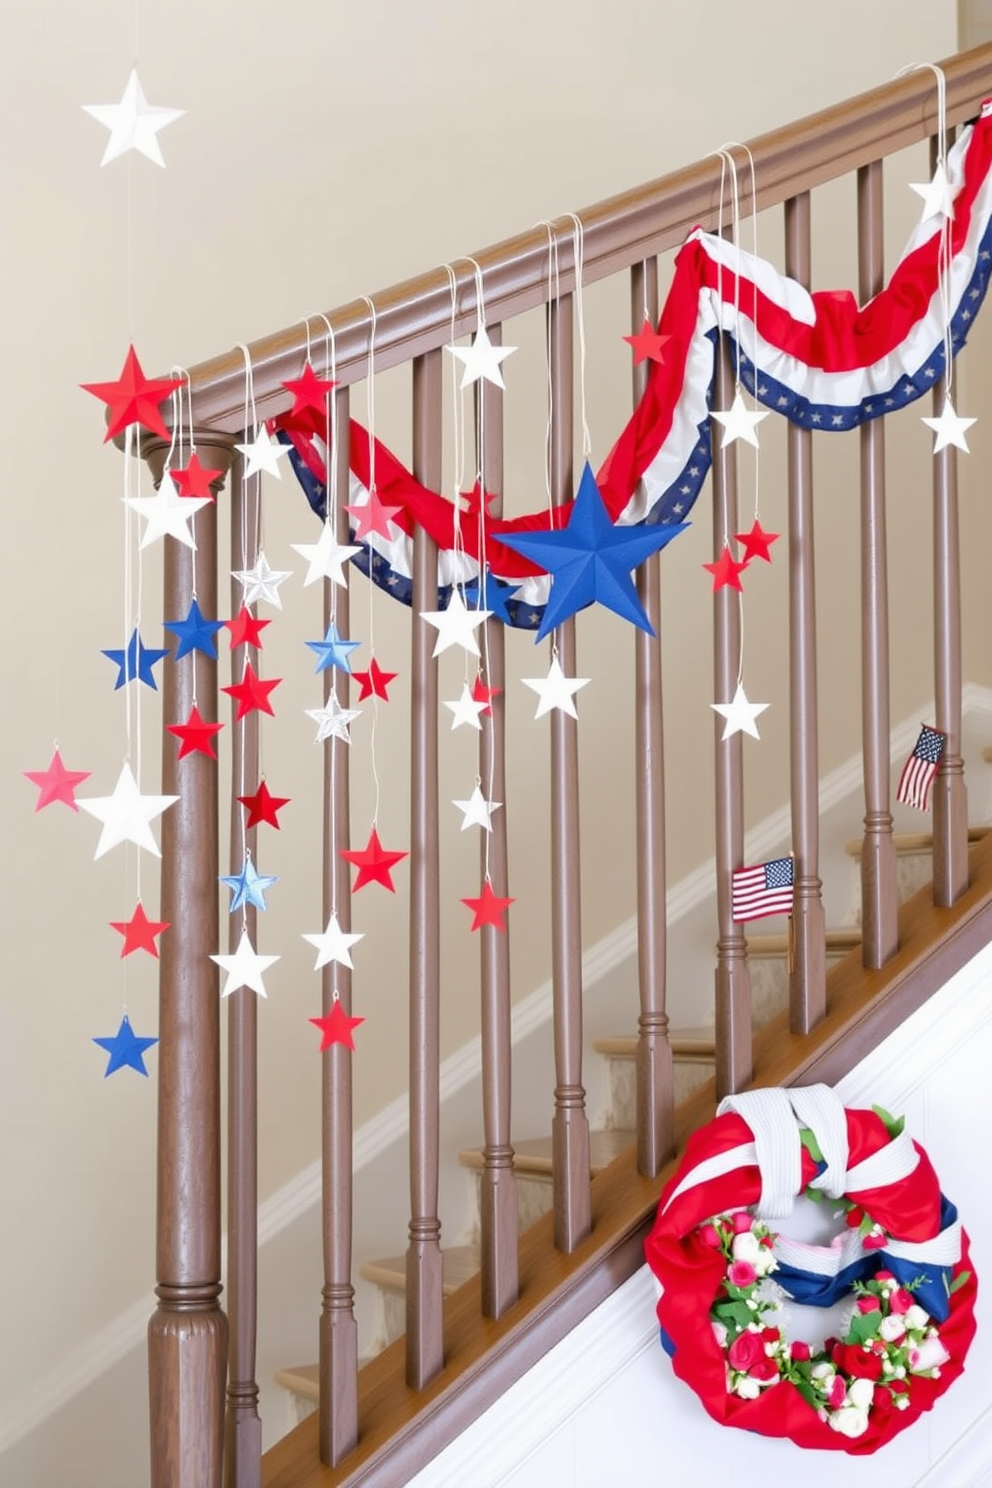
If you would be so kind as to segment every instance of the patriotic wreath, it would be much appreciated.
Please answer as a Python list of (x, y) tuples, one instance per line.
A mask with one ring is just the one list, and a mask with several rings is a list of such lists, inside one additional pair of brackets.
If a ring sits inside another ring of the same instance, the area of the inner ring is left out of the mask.
[[(756, 1091), (724, 1100), (715, 1119), (691, 1137), (683, 1161), (664, 1191), (645, 1253), (662, 1290), (658, 1308), (663, 1343), (677, 1375), (692, 1388), (715, 1421), (770, 1436), (787, 1437), (801, 1447), (871, 1454), (931, 1407), (961, 1373), (975, 1329), (976, 1280), (970, 1265), (967, 1237), (924, 1151), (882, 1110), (845, 1109), (828, 1086)], [(770, 1221), (790, 1215), (799, 1195), (832, 1205), (846, 1223), (828, 1246), (813, 1245), (776, 1232)], [(800, 1336), (792, 1308), (832, 1308), (839, 1335), (814, 1343)]]

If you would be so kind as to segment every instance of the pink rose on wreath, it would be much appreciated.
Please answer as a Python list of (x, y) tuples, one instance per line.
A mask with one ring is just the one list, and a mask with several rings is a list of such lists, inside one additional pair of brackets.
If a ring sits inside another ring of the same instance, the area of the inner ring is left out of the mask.
[(733, 1261), (730, 1266), (728, 1272), (728, 1279), (733, 1286), (743, 1288), (750, 1286), (757, 1280), (757, 1271), (751, 1263), (746, 1261)]
[(714, 1225), (707, 1224), (700, 1227), (698, 1233), (700, 1241), (708, 1247), (715, 1249), (720, 1249), (722, 1243), (720, 1234)]
[(861, 1296), (857, 1298), (857, 1308), (860, 1313), (868, 1313), (879, 1310), (879, 1303), (876, 1297), (870, 1295), (866, 1296)]
[(731, 1345), (728, 1354), (729, 1364), (736, 1370), (744, 1372), (751, 1371), (754, 1365), (765, 1359), (764, 1344), (758, 1332), (745, 1331), (738, 1336)]
[(802, 1362), (810, 1361), (811, 1353), (810, 1345), (806, 1342), (797, 1340), (790, 1344), (790, 1356), (793, 1361)]
[(738, 1211), (732, 1216), (733, 1234), (738, 1234), (748, 1231), (752, 1228), (752, 1223), (751, 1218), (747, 1211)]
[(831, 1383), (828, 1398), (828, 1404), (831, 1408), (836, 1409), (843, 1405), (846, 1394), (846, 1388), (844, 1380), (840, 1375), (835, 1375)]
[(891, 1313), (906, 1314), (913, 1305), (912, 1294), (900, 1286), (890, 1293), (888, 1300)]

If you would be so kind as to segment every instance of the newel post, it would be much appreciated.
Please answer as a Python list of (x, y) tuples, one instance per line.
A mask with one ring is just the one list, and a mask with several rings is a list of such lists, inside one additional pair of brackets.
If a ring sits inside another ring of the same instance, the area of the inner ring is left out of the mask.
[[(162, 791), (180, 798), (162, 817), (161, 917), (172, 925), (162, 942), (160, 975), (156, 1270), (158, 1305), (149, 1322), (148, 1345), (152, 1488), (221, 1488), (228, 1325), (221, 1307), (220, 1036), (218, 969), (209, 957), (220, 949), (218, 911), (218, 788), (216, 763), (197, 751), (180, 761), (170, 735), (163, 749)], [(194, 522), (196, 553), (167, 536), (164, 540), (164, 617), (185, 617), (195, 591), (204, 615), (217, 615), (217, 514), (213, 505), (198, 512)], [(162, 691), (164, 723), (187, 718), (193, 699), (192, 656), (165, 661)], [(197, 704), (204, 719), (217, 719), (217, 664), (196, 655)], [(230, 438), (207, 431), (196, 445), (203, 466), (227, 473), (233, 456)], [(156, 482), (161, 478), (168, 446), (149, 440), (142, 448)]]

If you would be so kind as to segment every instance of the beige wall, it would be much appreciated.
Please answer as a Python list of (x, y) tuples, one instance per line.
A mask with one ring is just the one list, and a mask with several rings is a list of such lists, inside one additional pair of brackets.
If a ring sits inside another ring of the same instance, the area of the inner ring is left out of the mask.
[[(8, 1282), (0, 1340), (0, 1424), (64, 1356), (147, 1290), (152, 1278), (155, 1053), (148, 1083), (127, 1071), (105, 1083), (92, 1037), (115, 1029), (125, 994), (138, 1032), (155, 1028), (153, 965), (121, 964), (108, 920), (126, 917), (134, 897), (134, 863), (118, 851), (93, 864), (97, 825), (56, 806), (36, 817), (21, 770), (43, 767), (57, 734), (69, 766), (93, 770), (93, 794), (110, 790), (124, 749), (122, 703), (100, 649), (121, 644), (121, 459), (101, 444), (100, 411), (75, 385), (114, 376), (132, 337), (147, 371), (193, 361), (637, 182), (885, 80), (907, 61), (945, 56), (956, 44), (953, 0), (838, 0), (828, 9), (712, 0), (706, 6), (511, 0), (491, 9), (452, 0), (346, 6), (303, 0), (281, 11), (256, 0), (47, 6), (2, 0), (2, 333), (3, 504), (7, 513), (1, 874), (6, 963), (0, 1002), (0, 1159), (5, 1207), (0, 1269)], [(312, 822), (300, 802), (263, 866), (280, 875), (261, 948), (283, 953), (261, 1013), (262, 1195), (317, 1153), (318, 1064), (308, 1023), (318, 991), (299, 932), (318, 928), (320, 904)], [(593, 766), (584, 801), (584, 938), (591, 943), (632, 911), (627, 700), (632, 638), (621, 622), (597, 616), (580, 621), (582, 755)], [(710, 542), (705, 499), (696, 525), (664, 558), (673, 877), (710, 855), (709, 604), (699, 568)], [(857, 748), (856, 450), (831, 450), (817, 489), (819, 535), (833, 576), (820, 591), (824, 688), (837, 689), (823, 719), (823, 765), (830, 768)], [(359, 1011), (368, 1017), (356, 1058), (357, 1116), (363, 1120), (402, 1087), (404, 973), (390, 952), (404, 937), (404, 901), (369, 889), (356, 904)], [(546, 731), (517, 683), (512, 705), (513, 957), (519, 993), (548, 975), (546, 830), (532, 819), (545, 794)], [(314, 680), (300, 640), (317, 633), (319, 601), (296, 581), (266, 659), (287, 675), (264, 740), (272, 789), (316, 779), (320, 759), (301, 708), (314, 705)], [(477, 957), (457, 898), (477, 890), (476, 846), (453, 814), (445, 844), (445, 1050), (473, 1032)], [(539, 325), (527, 325), (508, 375), (509, 510), (528, 510), (542, 499), (543, 389)], [(623, 286), (589, 292), (590, 414), (596, 459), (605, 454), (629, 407)], [(105, 135), (78, 105), (118, 98), (136, 48), (149, 100), (189, 110), (162, 138), (166, 172), (137, 157), (98, 169)], [(927, 452), (913, 418), (891, 446), (894, 562), (926, 592)], [(784, 563), (768, 570), (748, 619), (749, 694), (784, 704)], [(379, 729), (383, 841), (406, 846), (406, 732), (392, 704)], [(749, 821), (782, 804), (787, 712), (779, 705), (749, 757)], [(289, 542), (313, 540), (302, 500), (288, 482), (274, 490), (266, 544), (275, 567), (293, 566)], [(901, 645), (892, 717), (899, 718), (930, 695), (929, 658)], [(781, 530), (784, 500), (781, 429), (764, 446), (762, 517)], [(404, 671), (404, 617), (375, 597), (377, 652), (388, 669)], [(379, 428), (402, 455), (408, 448), (401, 377), (389, 376), (379, 393)], [(468, 795), (474, 770), (464, 731), (444, 741), (444, 796)], [(891, 258), (914, 215), (901, 183), (926, 169), (919, 152), (893, 172)], [(816, 262), (816, 283), (854, 283), (851, 242), (836, 241)], [(366, 733), (355, 732), (356, 836), (365, 833), (371, 807)], [(547, 658), (520, 635), (507, 646), (510, 677), (540, 674)], [(157, 725), (153, 697), (142, 702), (148, 779)], [(154, 632), (154, 561), (146, 576), (145, 634)], [(894, 626), (912, 625), (914, 599), (894, 596)], [(461, 668), (445, 658), (441, 696), (455, 696)], [(763, 225), (762, 252), (779, 257), (778, 226)], [(968, 674), (988, 681), (987, 657), (974, 646)], [(355, 617), (367, 616), (367, 588), (355, 580)], [(824, 226), (837, 214), (833, 198), (817, 209)], [(154, 876), (145, 858), (143, 888), (151, 901)]]

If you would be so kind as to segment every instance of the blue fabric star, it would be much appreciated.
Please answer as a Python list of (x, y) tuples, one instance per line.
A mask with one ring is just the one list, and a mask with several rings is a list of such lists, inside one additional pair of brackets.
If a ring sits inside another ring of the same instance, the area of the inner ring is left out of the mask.
[(125, 650), (105, 650), (101, 652), (119, 668), (118, 676), (115, 685), (115, 691), (136, 679), (156, 691), (157, 685), (151, 668), (171, 653), (166, 649), (145, 648), (136, 627)]
[(131, 1067), (144, 1076), (148, 1076), (143, 1057), (146, 1050), (159, 1041), (157, 1037), (139, 1037), (134, 1034), (126, 1012), (122, 1017), (118, 1032), (112, 1037), (97, 1037), (92, 1040), (110, 1055), (104, 1074), (104, 1078), (125, 1067)]
[(224, 622), (217, 620), (207, 620), (203, 615), (196, 599), (193, 599), (185, 619), (171, 622), (164, 622), (164, 628), (170, 631), (178, 638), (179, 644), (175, 653), (176, 661), (194, 650), (198, 650), (211, 659), (217, 659), (217, 650), (214, 638), (217, 632), (224, 627)]
[(316, 669), (318, 673), (332, 666), (350, 674), (351, 670), (348, 658), (350, 652), (358, 647), (361, 643), (342, 639), (338, 633), (336, 625), (333, 623), (328, 626), (324, 641), (308, 641), (304, 644), (318, 655), (319, 659)]
[(484, 575), (483, 593), (480, 601), (480, 585), (478, 577), (465, 586), (465, 600), (467, 608), (488, 610), (491, 615), (507, 625), (511, 625), (511, 618), (507, 608), (507, 602), (518, 590), (520, 586), (508, 584), (495, 578), (487, 566)]
[(586, 462), (567, 525), (559, 531), (500, 534), (500, 541), (541, 567), (552, 576), (550, 596), (536, 637), (538, 641), (582, 608), (596, 601), (652, 635), (654, 633), (631, 579), (631, 571), (688, 527), (685, 523), (644, 526), (619, 526), (612, 523), (590, 466)]
[(219, 879), (232, 890), (231, 913), (247, 905), (251, 905), (263, 911), (268, 909), (263, 895), (278, 880), (278, 876), (260, 876), (255, 869), (250, 857), (246, 857), (241, 873), (233, 876), (223, 876)]

